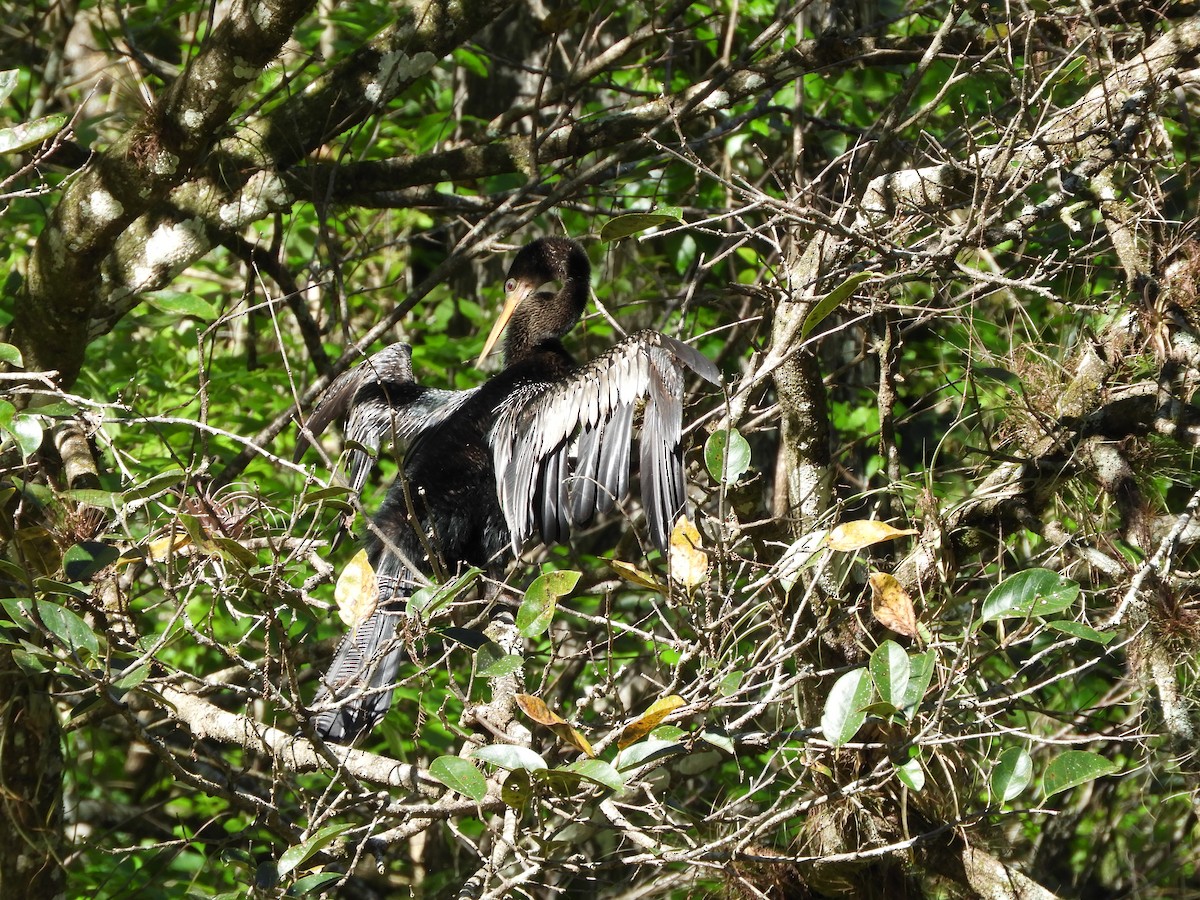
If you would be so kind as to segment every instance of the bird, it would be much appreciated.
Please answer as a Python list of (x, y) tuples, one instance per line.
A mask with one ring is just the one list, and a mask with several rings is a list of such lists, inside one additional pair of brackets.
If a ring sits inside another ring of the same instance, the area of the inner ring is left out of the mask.
[(370, 731), (389, 709), (393, 683), (407, 654), (396, 628), (407, 598), (425, 581), (472, 566), (500, 576), (510, 553), (517, 558), (535, 535), (545, 544), (569, 541), (572, 531), (609, 512), (628, 495), (635, 410), (642, 405), (639, 469), (642, 503), (652, 543), (665, 552), (674, 522), (686, 504), (681, 444), (685, 369), (718, 386), (721, 374), (713, 362), (686, 343), (652, 330), (634, 332), (591, 361), (578, 365), (561, 342), (583, 316), (591, 289), (591, 264), (581, 244), (566, 237), (542, 237), (527, 244), (514, 256), (504, 283), (505, 302), (477, 361), (482, 364), (503, 335), (504, 366), (478, 387), (465, 391), (442, 391), (419, 385), (412, 374), (410, 347), (395, 343), (334, 380), (308, 420), (296, 450), (296, 460), (331, 421), (343, 421), (345, 436), (356, 443), (348, 455), (351, 486), (362, 488), (373, 455), (390, 434), (401, 441), (400, 471), (367, 529), (366, 550), (379, 587), (375, 608), (341, 643), (312, 705), (319, 708), (312, 725), (322, 739), (347, 743)]

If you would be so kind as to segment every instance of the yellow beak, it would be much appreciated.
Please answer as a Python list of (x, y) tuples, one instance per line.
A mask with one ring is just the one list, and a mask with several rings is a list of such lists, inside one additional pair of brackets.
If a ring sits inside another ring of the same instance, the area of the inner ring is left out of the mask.
[(481, 365), (494, 347), (518, 306), (533, 292), (533, 287), (526, 283), (518, 283), (514, 289), (506, 294), (504, 307), (492, 328), (477, 361), (477, 366)]

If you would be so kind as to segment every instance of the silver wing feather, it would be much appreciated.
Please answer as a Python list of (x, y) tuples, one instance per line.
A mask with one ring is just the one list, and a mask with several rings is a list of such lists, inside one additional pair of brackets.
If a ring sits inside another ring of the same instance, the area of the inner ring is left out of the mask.
[(628, 493), (630, 450), (635, 406), (645, 400), (640, 443), (642, 499), (654, 544), (665, 550), (675, 518), (685, 501), (680, 445), (682, 428), (683, 370), (688, 368), (717, 385), (720, 375), (715, 365), (696, 350), (668, 336), (648, 331), (633, 334), (561, 381), (525, 385), (510, 394), (498, 411), (488, 439), (492, 444), (498, 495), (517, 552), (536, 531), (546, 543), (567, 539), (572, 526), (583, 526), (598, 513), (607, 513)]

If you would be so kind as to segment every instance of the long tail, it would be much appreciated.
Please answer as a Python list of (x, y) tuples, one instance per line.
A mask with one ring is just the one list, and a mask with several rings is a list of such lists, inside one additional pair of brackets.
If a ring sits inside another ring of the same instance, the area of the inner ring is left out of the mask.
[(313, 706), (323, 704), (331, 707), (318, 713), (313, 722), (315, 730), (324, 740), (347, 743), (373, 728), (384, 716), (390, 707), (399, 667), (409, 658), (404, 643), (396, 632), (399, 617), (416, 585), (406, 572), (401, 579), (379, 577), (379, 588), (381, 600), (373, 614), (355, 627), (340, 644), (313, 702)]

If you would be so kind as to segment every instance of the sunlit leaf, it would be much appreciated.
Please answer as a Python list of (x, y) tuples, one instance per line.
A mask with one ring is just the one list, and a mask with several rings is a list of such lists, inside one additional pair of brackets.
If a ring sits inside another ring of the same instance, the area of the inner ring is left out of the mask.
[(834, 550), (846, 552), (859, 550), (875, 544), (905, 536), (919, 534), (916, 529), (898, 529), (884, 522), (875, 520), (859, 520), (840, 524), (830, 531), (826, 539), (829, 547)]
[(912, 669), (907, 652), (895, 642), (889, 640), (883, 642), (871, 655), (869, 667), (876, 689), (883, 701), (898, 709), (903, 708)]
[(631, 213), (617, 216), (609, 220), (601, 227), (600, 240), (605, 243), (617, 241), (666, 223), (677, 223), (682, 221), (682, 210), (673, 206), (646, 213)]
[(410, 615), (417, 616), (424, 622), (429, 622), (437, 612), (467, 591), (473, 584), (482, 570), (476, 567), (471, 567), (449, 583), (442, 585), (432, 585), (423, 587), (414, 592), (407, 602), (406, 610)]
[(429, 766), (430, 775), (447, 787), (472, 800), (481, 801), (487, 796), (487, 780), (477, 767), (468, 760), (460, 757), (444, 755), (435, 759)]
[(1071, 636), (1103, 645), (1106, 645), (1117, 637), (1117, 633), (1113, 631), (1103, 632), (1078, 622), (1061, 620), (1046, 623), (1049, 627)]
[(1048, 797), (1112, 773), (1118, 770), (1117, 764), (1094, 752), (1077, 750), (1067, 750), (1062, 753), (1047, 766), (1043, 779), (1043, 796)]
[(35, 453), (41, 446), (43, 435), (43, 428), (38, 418), (32, 415), (16, 414), (4, 429), (11, 435), (21, 452), (23, 458), (27, 459)]
[(620, 791), (624, 789), (626, 781), (623, 775), (614, 767), (608, 763), (597, 759), (588, 759), (584, 760), (576, 760), (565, 767), (567, 771), (576, 773), (588, 780), (614, 791)]
[(993, 795), (1001, 802), (1008, 802), (1021, 794), (1032, 780), (1032, 758), (1023, 748), (1013, 747), (1002, 752), (992, 772), (990, 782)]
[(572, 591), (580, 578), (581, 572), (566, 570), (545, 572), (538, 576), (526, 591), (516, 618), (516, 627), (522, 636), (528, 638), (536, 637), (547, 630), (553, 618), (558, 599)]
[(0, 342), (0, 363), (7, 364), (18, 368), (23, 366), (23, 359), (20, 350), (16, 347), (8, 343)]
[(736, 428), (718, 430), (710, 435), (705, 444), (704, 454), (707, 470), (714, 480), (730, 484), (737, 482), (749, 469), (751, 460), (751, 450), (749, 444)]
[(147, 303), (163, 312), (184, 316), (189, 316), (207, 321), (216, 319), (219, 314), (218, 309), (210, 302), (193, 294), (189, 294), (172, 291), (161, 291), (155, 293), (147, 294), (144, 298)]
[(524, 665), (524, 659), (519, 655), (505, 653), (498, 643), (489, 640), (477, 650), (475, 658), (475, 671), (478, 676), (486, 678), (498, 678), (514, 673)]
[(331, 844), (341, 835), (355, 827), (355, 823), (335, 823), (323, 827), (297, 845), (290, 847), (281, 855), (277, 867), (278, 874), (281, 878), (305, 862), (312, 856)]
[(866, 719), (865, 707), (872, 701), (872, 683), (866, 668), (858, 668), (844, 674), (835, 683), (825, 703), (820, 726), (825, 738), (835, 747), (842, 746), (853, 738)]
[(19, 80), (19, 69), (7, 69), (5, 70), (0, 70), (0, 104), (4, 103), (9, 97), (15, 89)]
[(892, 575), (873, 571), (868, 578), (872, 596), (871, 608), (875, 619), (886, 628), (908, 637), (917, 637), (918, 629), (915, 611), (912, 601), (907, 592)]
[(541, 756), (528, 748), (514, 745), (493, 744), (481, 747), (472, 752), (473, 757), (505, 769), (524, 769), (530, 772), (547, 769), (548, 765)]
[(607, 560), (609, 565), (617, 574), (630, 583), (662, 593), (666, 593), (668, 589), (651, 574), (641, 570), (631, 563), (615, 559)]
[(645, 737), (671, 713), (685, 705), (684, 699), (677, 695), (669, 695), (658, 700), (638, 718), (624, 727), (618, 739), (618, 748), (623, 749), (635, 743)]
[(532, 695), (517, 693), (515, 697), (516, 703), (527, 716), (535, 722), (548, 728), (562, 740), (584, 753), (589, 757), (595, 757), (595, 752), (587, 739), (569, 723), (547, 706), (543, 700)]
[(708, 555), (703, 551), (699, 532), (686, 516), (680, 516), (674, 527), (670, 538), (668, 555), (670, 578), (689, 591), (707, 582), (709, 568)]
[(830, 314), (849, 298), (860, 285), (871, 277), (871, 273), (862, 272), (852, 275), (819, 300), (813, 307), (803, 323), (801, 331), (801, 338), (805, 338)]
[(931, 682), (935, 670), (936, 656), (935, 651), (931, 649), (923, 653), (910, 656), (910, 674), (901, 709), (910, 720), (920, 705)]
[(926, 778), (924, 770), (918, 758), (913, 758), (896, 768), (897, 778), (910, 790), (915, 793), (921, 791), (925, 784)]
[(69, 117), (65, 114), (52, 114), (28, 122), (0, 128), (0, 154), (16, 153), (38, 145), (55, 136), (66, 124)]
[(365, 621), (375, 612), (378, 602), (378, 586), (376, 574), (369, 560), (367, 551), (363, 548), (354, 556), (339, 575), (335, 590), (335, 599), (341, 620), (349, 627), (353, 628)]
[(981, 615), (982, 621), (1013, 617), (1027, 618), (1033, 616), (1046, 616), (1063, 611), (1074, 604), (1080, 593), (1080, 588), (1077, 583), (1045, 568), (1034, 568), (1019, 572), (1003, 580), (990, 591), (984, 602)]

